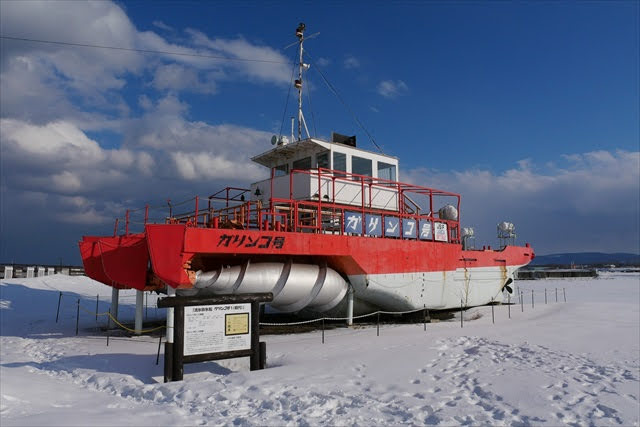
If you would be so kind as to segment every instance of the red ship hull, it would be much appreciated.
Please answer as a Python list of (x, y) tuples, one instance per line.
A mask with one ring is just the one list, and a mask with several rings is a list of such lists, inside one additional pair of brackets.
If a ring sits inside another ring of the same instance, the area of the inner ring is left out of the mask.
[[(188, 288), (192, 286), (190, 270), (231, 262), (238, 263), (247, 258), (258, 261), (262, 258), (273, 260), (303, 257), (310, 258), (315, 262), (326, 261), (331, 268), (348, 276), (355, 275), (386, 274), (420, 272), (453, 271), (459, 268), (514, 266), (526, 265), (535, 257), (531, 247), (508, 246), (501, 250), (463, 250), (459, 244), (426, 241), (376, 238), (355, 236), (267, 231), (192, 228), (181, 224), (147, 224), (144, 233), (112, 237), (84, 237), (80, 244), (85, 270), (88, 276), (107, 285), (122, 288), (132, 288), (140, 290), (155, 286), (149, 280), (151, 274), (173, 288)], [(152, 269), (148, 270), (147, 265), (150, 260)]]

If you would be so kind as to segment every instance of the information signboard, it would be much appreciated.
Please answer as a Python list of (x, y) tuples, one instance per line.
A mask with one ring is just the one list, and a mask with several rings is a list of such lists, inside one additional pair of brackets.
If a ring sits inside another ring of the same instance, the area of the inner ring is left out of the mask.
[(441, 241), (445, 242), (448, 241), (447, 225), (444, 223), (440, 223), (436, 222), (434, 225), (435, 227), (435, 231), (434, 235), (436, 241)]
[(188, 306), (184, 306), (184, 356), (230, 351), (251, 349), (251, 303), (227, 304)]

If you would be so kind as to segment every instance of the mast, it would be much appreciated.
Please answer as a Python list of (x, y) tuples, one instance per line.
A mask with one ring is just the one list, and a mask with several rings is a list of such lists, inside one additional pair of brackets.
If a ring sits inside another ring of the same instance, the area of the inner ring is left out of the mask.
[(307, 136), (310, 137), (308, 129), (302, 111), (302, 95), (303, 75), (303, 71), (309, 68), (309, 65), (303, 62), (303, 52), (304, 32), (306, 28), (305, 23), (300, 23), (296, 30), (296, 35), (299, 40), (299, 66), (298, 79), (295, 79), (294, 86), (298, 91), (298, 115), (297, 140), (300, 141), (302, 136), (302, 127), (304, 126)]

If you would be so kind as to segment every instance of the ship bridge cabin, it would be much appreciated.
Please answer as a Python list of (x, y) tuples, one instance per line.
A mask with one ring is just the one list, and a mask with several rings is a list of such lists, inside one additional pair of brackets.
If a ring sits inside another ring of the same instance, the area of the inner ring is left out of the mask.
[[(253, 161), (270, 169), (271, 178), (250, 185), (250, 202), (258, 205), (263, 212), (261, 217), (265, 224), (292, 231), (331, 233), (453, 242), (459, 243), (459, 228), (458, 213), (460, 197), (456, 194), (407, 184), (399, 183), (398, 158), (357, 148), (354, 138), (333, 133), (331, 142), (310, 138), (290, 143), (281, 141), (272, 149), (252, 158)], [(434, 207), (440, 210), (434, 213)]]
[(348, 205), (362, 206), (363, 202), (369, 208), (398, 211), (398, 192), (392, 183), (398, 180), (398, 162), (397, 158), (356, 148), (355, 137), (344, 137), (333, 133), (331, 142), (311, 138), (288, 144), (281, 144), (266, 152), (252, 158), (253, 161), (271, 169), (271, 178), (251, 185), (251, 191), (254, 200), (268, 201), (271, 197), (275, 199), (312, 200)]

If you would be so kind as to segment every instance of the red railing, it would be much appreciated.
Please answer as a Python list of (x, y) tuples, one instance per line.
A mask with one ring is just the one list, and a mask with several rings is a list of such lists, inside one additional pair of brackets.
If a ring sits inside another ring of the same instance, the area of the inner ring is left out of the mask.
[[(145, 207), (143, 224), (152, 223), (184, 224), (191, 227), (212, 228), (233, 228), (253, 230), (274, 230), (294, 233), (307, 232), (341, 235), (345, 234), (375, 237), (436, 241), (435, 224), (447, 224), (447, 243), (460, 243), (459, 220), (448, 220), (434, 215), (433, 208), (434, 197), (455, 197), (458, 213), (460, 205), (460, 196), (454, 193), (387, 180), (326, 169), (311, 170), (293, 170), (289, 176), (289, 198), (273, 197), (273, 175), (271, 179), (271, 193), (267, 203), (257, 200), (245, 200), (250, 194), (250, 189), (227, 187), (208, 197), (206, 209), (201, 209), (199, 196), (175, 205), (168, 201), (169, 215), (159, 219), (149, 218), (149, 206)], [(336, 183), (360, 184), (360, 205), (336, 202)], [(294, 191), (294, 178), (300, 175), (308, 175), (310, 179), (317, 179), (317, 194), (296, 201)], [(373, 189), (393, 190), (397, 195), (397, 205), (395, 209), (384, 209), (373, 206)], [(422, 238), (418, 229), (414, 237), (405, 237), (402, 219), (413, 219), (416, 227), (423, 221), (427, 221), (432, 229), (429, 239)], [(360, 214), (361, 228), (359, 233), (345, 232), (345, 218), (352, 212)], [(378, 237), (366, 232), (365, 220), (373, 216), (382, 220), (381, 232)], [(409, 197), (412, 193), (428, 197), (429, 213), (420, 213), (423, 208)], [(391, 218), (398, 219), (399, 235), (388, 236), (384, 222)], [(173, 212), (176, 207), (193, 203), (194, 209), (180, 213)], [(128, 209), (125, 222), (125, 234), (129, 234), (130, 213)], [(114, 236), (118, 231), (118, 219), (115, 220)], [(324, 182), (328, 194), (322, 193)]]

